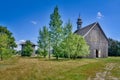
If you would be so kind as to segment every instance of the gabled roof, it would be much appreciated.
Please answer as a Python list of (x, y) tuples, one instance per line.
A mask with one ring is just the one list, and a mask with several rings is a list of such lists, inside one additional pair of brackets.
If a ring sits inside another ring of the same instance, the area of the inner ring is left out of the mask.
[[(20, 43), (20, 45), (25, 45), (26, 43), (27, 42), (24, 42)], [(37, 45), (32, 42), (30, 43), (34, 46), (35, 46)]]
[(98, 22), (95, 22), (91, 24), (86, 26), (81, 29), (75, 31), (74, 33), (78, 34), (84, 37), (87, 36), (90, 31), (97, 25), (98, 25), (98, 26), (102, 32), (105, 38), (108, 40), (108, 39), (100, 26)]
[(85, 28), (80, 29), (75, 31), (74, 33), (81, 34), (79, 35), (83, 36), (94, 26), (96, 22), (94, 23), (93, 23), (84, 27)]

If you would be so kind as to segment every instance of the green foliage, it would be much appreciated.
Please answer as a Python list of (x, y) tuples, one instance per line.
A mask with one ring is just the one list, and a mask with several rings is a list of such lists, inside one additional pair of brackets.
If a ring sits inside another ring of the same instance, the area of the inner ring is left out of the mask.
[(40, 48), (38, 48), (35, 53), (39, 55), (41, 55), (41, 51)]
[(39, 33), (38, 41), (39, 51), (40, 49), (42, 54), (45, 58), (46, 57), (48, 53), (49, 43), (49, 32), (47, 27), (45, 26), (44, 25), (43, 30), (40, 30)]
[(108, 55), (111, 56), (120, 56), (120, 42), (116, 40), (109, 38), (108, 41), (109, 39), (108, 47), (109, 45), (108, 51)]
[(58, 10), (58, 9), (57, 5), (54, 9), (54, 11), (50, 16), (50, 23), (49, 24), (50, 28), (49, 26), (50, 30), (50, 36), (51, 44), (53, 45), (51, 45), (54, 51), (54, 54), (57, 60), (59, 56), (58, 48), (62, 40), (63, 34), (63, 30), (61, 17)]
[(62, 55), (63, 53), (64, 57), (73, 58), (74, 59), (81, 56), (85, 56), (89, 54), (89, 47), (86, 43), (86, 42), (82, 36), (76, 34), (72, 34), (72, 33), (68, 35), (61, 44), (62, 51)]
[(9, 37), (8, 38), (7, 42), (8, 41), (7, 43), (7, 47), (11, 49), (16, 48), (14, 47), (18, 47), (17, 46), (15, 42), (15, 39), (12, 35), (12, 34), (6, 27), (0, 26), (0, 34), (5, 34)]
[(1, 60), (3, 60), (3, 56), (7, 48), (8, 36), (5, 34), (1, 34), (0, 32), (0, 50)]
[(12, 34), (6, 27), (0, 26), (0, 50), (1, 60), (8, 58), (13, 54), (14, 54), (15, 50), (13, 49), (18, 45), (16, 45), (14, 37), (13, 38)]
[(27, 40), (24, 45), (23, 51), (22, 51), (21, 55), (24, 56), (31, 56), (33, 52), (32, 42), (31, 44), (30, 40)]
[(49, 57), (50, 55), (50, 50), (53, 50), (53, 53), (57, 60), (59, 56), (60, 57), (71, 58), (76, 58), (80, 56), (84, 56), (88, 55), (89, 51), (89, 48), (84, 39), (84, 38), (79, 35), (73, 34), (72, 31), (72, 25), (69, 19), (68, 21), (63, 28), (62, 24), (63, 22), (62, 23), (61, 17), (59, 13), (59, 12), (57, 5), (54, 9), (54, 11), (50, 16), (49, 31), (48, 30), (44, 25), (43, 30), (41, 30), (39, 31), (39, 35), (38, 39), (39, 49), (41, 51), (37, 51), (41, 54), (39, 55), (43, 55), (45, 57), (48, 53), (49, 50)]
[(63, 27), (64, 33), (64, 38), (65, 38), (70, 34), (72, 33), (72, 24), (69, 19), (67, 23), (66, 22), (64, 29)]
[(83, 56), (81, 57), (88, 55), (89, 53), (89, 47), (86, 42), (84, 38), (82, 36), (75, 34), (72, 33), (72, 25), (70, 21), (69, 19), (68, 24), (67, 22), (64, 28), (64, 34), (65, 32), (64, 36), (65, 35), (62, 42), (59, 47), (60, 56), (62, 57), (69, 58), (74, 58), (74, 59), (78, 57), (79, 57)]
[(17, 55), (21, 55), (22, 51), (20, 49), (18, 52), (17, 50), (15, 54)]
[(3, 51), (1, 55), (2, 55), (2, 56), (1, 60), (6, 59), (10, 59), (8, 58), (12, 57), (13, 53), (13, 50), (5, 48), (3, 48), (2, 51)]

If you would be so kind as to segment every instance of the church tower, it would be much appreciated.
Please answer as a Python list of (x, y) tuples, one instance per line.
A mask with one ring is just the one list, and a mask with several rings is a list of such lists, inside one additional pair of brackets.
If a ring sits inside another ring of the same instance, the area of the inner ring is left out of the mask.
[(82, 27), (82, 20), (79, 15), (79, 18), (77, 20), (77, 30), (81, 29)]

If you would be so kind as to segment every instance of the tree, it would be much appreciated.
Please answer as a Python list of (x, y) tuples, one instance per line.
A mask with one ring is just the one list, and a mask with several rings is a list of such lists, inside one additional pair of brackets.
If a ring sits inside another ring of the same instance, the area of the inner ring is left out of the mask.
[(18, 46), (16, 45), (15, 40), (15, 39), (12, 35), (12, 34), (6, 27), (0, 26), (0, 33), (2, 34), (6, 34), (8, 37), (8, 45), (7, 43), (8, 48), (13, 49)]
[(61, 48), (63, 49), (62, 54), (63, 52), (65, 56), (69, 58), (73, 58), (74, 59), (81, 56), (85, 56), (89, 54), (89, 47), (83, 37), (79, 35), (71, 33), (71, 34), (68, 35), (61, 44)]
[(27, 40), (25, 43), (24, 48), (21, 55), (24, 56), (31, 56), (33, 52), (33, 49), (32, 44), (30, 40)]
[[(46, 30), (48, 34), (46, 35), (44, 30), (44, 26), (43, 28), (43, 32), (41, 29), (39, 32), (38, 42), (41, 53), (45, 54), (45, 52), (46, 54), (48, 50), (46, 49), (49, 49), (49, 53), (51, 48), (52, 48), (53, 53), (56, 58), (57, 59), (62, 56), (65, 57), (65, 56), (71, 58), (75, 58), (79, 56), (84, 56), (88, 54), (89, 52), (89, 48), (84, 39), (84, 38), (79, 35), (75, 34), (72, 33), (72, 25), (70, 21), (70, 19), (63, 28), (62, 24), (63, 22), (62, 23), (61, 17), (59, 13), (59, 11), (57, 5), (54, 9), (54, 11), (50, 16), (49, 30), (50, 31)], [(49, 44), (49, 48), (47, 47)]]
[[(72, 34), (72, 25), (69, 19), (68, 21), (63, 28), (63, 35), (65, 36), (62, 37), (63, 39), (62, 43), (61, 43), (59, 48), (60, 52), (60, 57), (64, 57), (67, 58), (68, 57), (68, 53), (64, 52), (61, 52), (65, 49), (63, 48), (62, 48), (61, 44), (62, 44), (65, 40), (67, 44), (68, 40), (67, 40), (69, 35)], [(64, 47), (65, 47), (65, 46), (64, 45)], [(67, 46), (66, 45), (66, 47), (67, 47)], [(60, 49), (61, 49), (62, 50), (60, 50)]]
[(14, 37), (13, 38), (12, 34), (6, 27), (0, 26), (0, 48), (1, 60), (3, 60), (3, 58), (9, 58), (11, 56), (14, 51), (15, 53), (14, 48), (18, 45), (16, 45)]
[(18, 50), (18, 52), (17, 50), (15, 54), (17, 55), (21, 55), (22, 51), (20, 50)]
[(48, 53), (49, 43), (49, 32), (47, 27), (45, 26), (42, 28), (44, 29), (39, 31), (38, 44), (40, 50), (43, 56), (46, 57)]
[(50, 38), (51, 42), (52, 45), (51, 45), (53, 49), (53, 53), (55, 56), (57, 60), (59, 56), (59, 52), (57, 51), (60, 44), (62, 40), (63, 32), (62, 22), (61, 17), (58, 10), (58, 9), (57, 5), (54, 9), (54, 11), (50, 16), (50, 21), (49, 25), (50, 31), (50, 36), (51, 40)]
[(72, 33), (72, 24), (69, 19), (68, 21), (65, 25), (63, 29), (64, 31), (64, 38), (65, 38), (70, 34)]
[(62, 42), (59, 48), (59, 50), (61, 53), (60, 52), (61, 56), (60, 54), (61, 57), (70, 58), (74, 58), (88, 55), (89, 53), (89, 46), (87, 45), (85, 40), (82, 36), (72, 33), (72, 25), (70, 21), (69, 19), (64, 28), (64, 37)]
[(111, 56), (120, 56), (120, 42), (111, 38), (107, 39), (109, 40), (108, 45), (109, 46), (108, 49), (108, 55)]
[(7, 47), (7, 39), (8, 39), (7, 35), (3, 34), (0, 34), (0, 50), (1, 60), (3, 60), (3, 56), (5, 51)]
[(35, 52), (37, 54), (41, 56), (41, 51), (39, 47)]

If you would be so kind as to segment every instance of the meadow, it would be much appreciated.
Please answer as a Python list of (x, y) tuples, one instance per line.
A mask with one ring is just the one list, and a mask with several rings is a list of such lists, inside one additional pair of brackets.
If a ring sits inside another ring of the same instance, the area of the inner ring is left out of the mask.
[(77, 60), (61, 59), (57, 60), (53, 59), (49, 60), (50, 59), (37, 58), (19, 57), (15, 57), (13, 58), (8, 60), (0, 61), (0, 80), (103, 80), (120, 80), (120, 57), (112, 57), (106, 58), (88, 59), (75, 59)]

